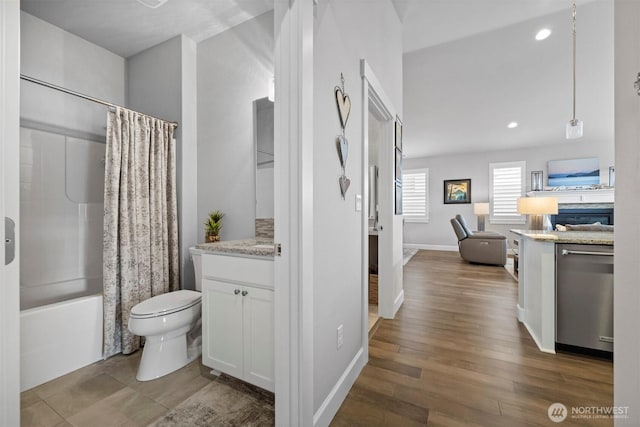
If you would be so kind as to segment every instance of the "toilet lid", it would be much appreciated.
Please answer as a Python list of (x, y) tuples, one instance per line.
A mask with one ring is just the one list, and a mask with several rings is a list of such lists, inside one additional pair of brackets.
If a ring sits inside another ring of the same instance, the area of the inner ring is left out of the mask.
[(141, 318), (157, 317), (180, 311), (191, 307), (199, 303), (201, 299), (200, 292), (188, 290), (180, 290), (159, 295), (146, 300), (134, 306), (130, 313), (130, 317)]

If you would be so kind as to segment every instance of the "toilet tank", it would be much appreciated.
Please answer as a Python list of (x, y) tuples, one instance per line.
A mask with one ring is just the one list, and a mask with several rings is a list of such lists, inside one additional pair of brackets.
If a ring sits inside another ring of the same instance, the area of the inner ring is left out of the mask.
[(195, 276), (195, 291), (202, 291), (202, 273), (201, 275), (202, 269), (202, 255), (203, 251), (194, 247), (189, 248), (192, 259), (194, 268)]

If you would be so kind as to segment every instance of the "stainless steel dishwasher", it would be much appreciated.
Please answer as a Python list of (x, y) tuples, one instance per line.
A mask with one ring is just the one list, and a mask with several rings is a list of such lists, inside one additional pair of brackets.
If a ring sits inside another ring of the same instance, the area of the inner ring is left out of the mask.
[(613, 352), (613, 246), (600, 245), (556, 244), (556, 343), (589, 349), (609, 352)]

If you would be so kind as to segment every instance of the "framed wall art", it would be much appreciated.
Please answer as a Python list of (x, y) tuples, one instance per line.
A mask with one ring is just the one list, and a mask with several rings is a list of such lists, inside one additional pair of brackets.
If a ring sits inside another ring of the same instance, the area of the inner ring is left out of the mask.
[(547, 162), (548, 178), (548, 185), (551, 187), (576, 187), (597, 185), (600, 184), (600, 167), (598, 158), (584, 158), (580, 159), (558, 160), (551, 160)]
[(471, 179), (461, 179), (457, 180), (444, 180), (444, 204), (467, 204), (471, 203)]

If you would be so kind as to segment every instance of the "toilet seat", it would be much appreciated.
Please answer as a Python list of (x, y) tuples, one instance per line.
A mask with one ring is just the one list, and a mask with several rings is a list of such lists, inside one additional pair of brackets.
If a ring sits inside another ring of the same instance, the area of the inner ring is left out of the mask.
[(187, 309), (201, 302), (201, 293), (189, 290), (181, 290), (155, 296), (140, 303), (134, 306), (130, 313), (130, 317), (136, 319), (146, 319), (164, 316)]

